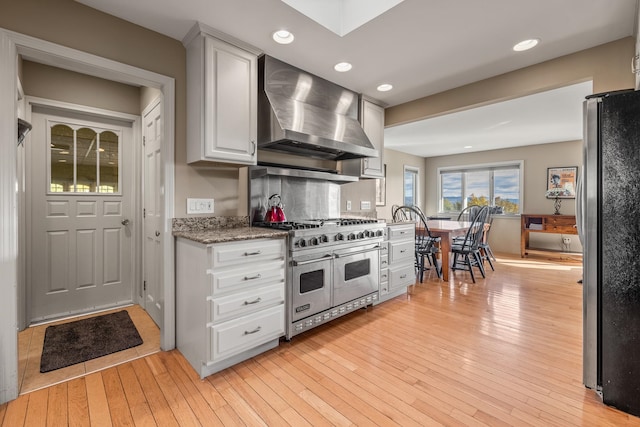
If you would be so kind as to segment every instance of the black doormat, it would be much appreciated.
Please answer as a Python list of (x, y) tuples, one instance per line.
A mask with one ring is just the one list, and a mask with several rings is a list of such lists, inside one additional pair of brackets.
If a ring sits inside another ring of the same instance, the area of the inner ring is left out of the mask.
[(118, 312), (58, 325), (50, 326), (46, 329), (40, 369), (41, 374), (47, 372), (79, 363), (140, 345), (143, 342), (127, 311), (123, 310)]

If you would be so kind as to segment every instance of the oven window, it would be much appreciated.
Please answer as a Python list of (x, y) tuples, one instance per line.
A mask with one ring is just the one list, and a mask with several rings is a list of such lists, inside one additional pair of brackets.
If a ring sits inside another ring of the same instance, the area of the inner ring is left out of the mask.
[(370, 267), (370, 259), (366, 259), (350, 263), (345, 265), (345, 281), (356, 279), (356, 278), (369, 275), (371, 270)]
[(323, 288), (325, 283), (324, 276), (325, 270), (322, 269), (314, 271), (300, 274), (300, 293), (302, 294)]

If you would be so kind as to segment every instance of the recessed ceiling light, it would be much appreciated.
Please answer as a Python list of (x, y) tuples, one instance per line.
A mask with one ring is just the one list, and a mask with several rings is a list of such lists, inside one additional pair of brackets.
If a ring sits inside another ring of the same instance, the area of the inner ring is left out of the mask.
[(352, 65), (350, 63), (346, 62), (340, 62), (334, 66), (334, 69), (339, 72), (346, 72), (352, 69)]
[(294, 35), (290, 32), (286, 30), (278, 30), (280, 31), (275, 31), (272, 36), (274, 40), (275, 41), (280, 44), (289, 44), (293, 42), (294, 40)]
[(535, 38), (537, 39), (530, 39), (524, 40), (520, 42), (513, 46), (513, 50), (516, 51), (525, 51), (530, 49), (536, 46), (540, 41), (540, 39)]
[(377, 90), (383, 92), (389, 91), (394, 87), (390, 84), (385, 84), (387, 83), (383, 84), (382, 84), (377, 87)]
[(469, 149), (473, 147), (474, 146), (468, 145), (467, 145), (462, 148), (467, 149)]

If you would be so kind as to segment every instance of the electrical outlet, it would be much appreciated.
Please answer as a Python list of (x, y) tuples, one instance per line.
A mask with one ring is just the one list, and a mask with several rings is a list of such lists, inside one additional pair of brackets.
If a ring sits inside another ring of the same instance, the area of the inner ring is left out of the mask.
[(197, 214), (214, 213), (214, 199), (205, 199), (187, 198), (187, 214)]
[(360, 209), (363, 210), (367, 210), (371, 209), (371, 202), (369, 201), (361, 201), (360, 205)]
[(564, 237), (563, 239), (563, 243), (566, 244), (571, 244), (571, 238), (569, 237)]
[(346, 209), (347, 211), (351, 211), (352, 207), (352, 202), (349, 200), (347, 200), (346, 203)]

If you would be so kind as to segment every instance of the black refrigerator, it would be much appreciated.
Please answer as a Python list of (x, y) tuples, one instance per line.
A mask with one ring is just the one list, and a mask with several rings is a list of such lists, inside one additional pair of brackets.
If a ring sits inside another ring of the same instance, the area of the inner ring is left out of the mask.
[(584, 385), (599, 394), (604, 403), (640, 417), (640, 92), (629, 90), (589, 96), (584, 104), (585, 119), (583, 174), (577, 200), (578, 227), (584, 250), (583, 265), (583, 378)]

